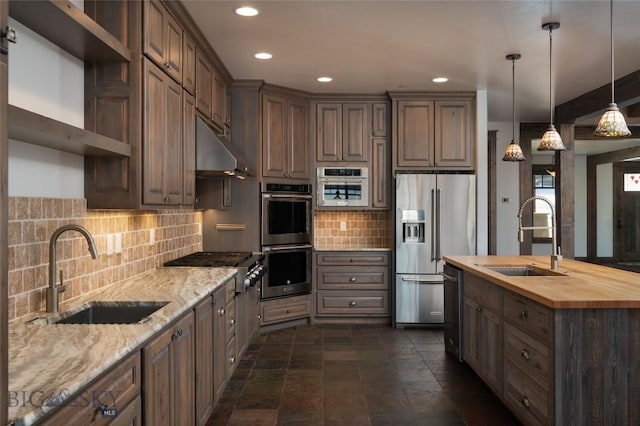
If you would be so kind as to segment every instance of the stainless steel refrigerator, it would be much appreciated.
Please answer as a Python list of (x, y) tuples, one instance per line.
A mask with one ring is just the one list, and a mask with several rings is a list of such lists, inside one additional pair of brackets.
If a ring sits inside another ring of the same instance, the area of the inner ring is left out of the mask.
[(476, 186), (475, 175), (465, 174), (397, 174), (395, 180), (396, 187), (395, 202), (395, 239), (396, 249), (395, 322), (398, 327), (408, 324), (444, 324), (444, 279), (440, 274), (443, 270), (443, 255), (476, 255)]

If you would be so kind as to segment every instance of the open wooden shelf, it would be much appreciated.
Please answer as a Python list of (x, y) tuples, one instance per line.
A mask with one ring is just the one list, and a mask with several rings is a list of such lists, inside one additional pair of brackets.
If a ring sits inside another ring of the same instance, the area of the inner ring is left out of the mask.
[(9, 15), (13, 18), (79, 59), (92, 62), (115, 62), (130, 61), (131, 51), (117, 39), (78, 8), (67, 0), (35, 0), (31, 1), (19, 0), (9, 0)]
[(120, 156), (129, 157), (131, 153), (131, 146), (120, 141), (43, 116), (9, 104), (8, 109), (8, 133), (10, 139), (33, 144), (75, 154), (90, 156)]

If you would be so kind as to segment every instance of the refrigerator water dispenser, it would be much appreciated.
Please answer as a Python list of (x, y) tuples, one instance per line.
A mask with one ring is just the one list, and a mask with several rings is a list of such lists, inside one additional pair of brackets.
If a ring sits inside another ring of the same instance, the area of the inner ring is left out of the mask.
[(402, 226), (403, 228), (402, 243), (425, 243), (425, 217), (424, 210), (402, 210)]

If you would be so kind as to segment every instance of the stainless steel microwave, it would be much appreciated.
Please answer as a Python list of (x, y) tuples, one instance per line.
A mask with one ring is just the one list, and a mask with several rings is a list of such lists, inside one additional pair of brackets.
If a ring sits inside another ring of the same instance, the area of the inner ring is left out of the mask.
[(322, 207), (364, 207), (368, 206), (369, 187), (368, 178), (368, 168), (364, 167), (319, 167), (317, 170), (317, 206)]

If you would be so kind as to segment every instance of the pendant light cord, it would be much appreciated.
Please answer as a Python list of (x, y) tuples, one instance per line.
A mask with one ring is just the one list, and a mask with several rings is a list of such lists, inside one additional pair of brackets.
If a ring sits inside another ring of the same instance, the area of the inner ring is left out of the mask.
[(515, 140), (515, 56), (512, 60), (512, 142), (516, 141)]
[(610, 54), (611, 60), (611, 103), (614, 103), (614, 48), (613, 25), (613, 0), (610, 0), (610, 38), (611, 50)]
[(550, 25), (549, 30), (549, 38), (550, 42), (549, 57), (549, 76), (550, 74), (549, 83), (549, 98), (550, 118), (550, 125), (553, 125), (553, 114), (552, 97), (553, 99), (552, 92), (552, 37), (552, 28)]

